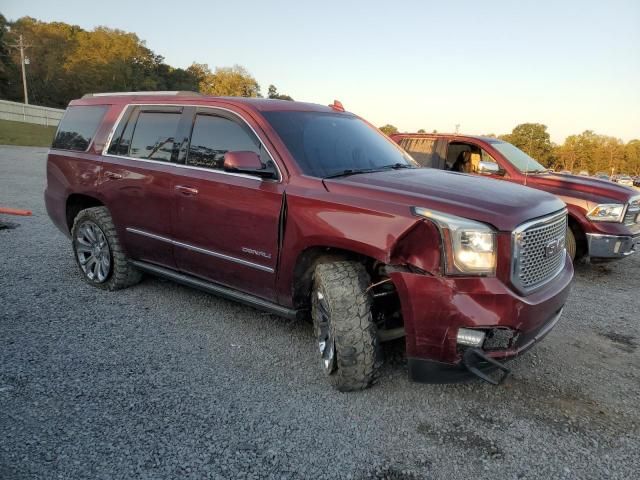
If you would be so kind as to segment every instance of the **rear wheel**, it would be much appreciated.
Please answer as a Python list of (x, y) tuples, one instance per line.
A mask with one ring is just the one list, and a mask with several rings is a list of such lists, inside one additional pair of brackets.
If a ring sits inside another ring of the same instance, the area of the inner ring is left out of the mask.
[(334, 387), (341, 391), (351, 391), (365, 389), (374, 382), (380, 365), (378, 361), (378, 337), (371, 310), (371, 295), (366, 291), (371, 280), (364, 266), (356, 262), (345, 261), (321, 264), (315, 268), (311, 302), (315, 336), (320, 355), (320, 367)]
[(107, 207), (94, 207), (80, 211), (75, 218), (71, 233), (75, 260), (85, 281), (93, 286), (107, 290), (115, 290), (128, 287), (139, 282), (142, 274), (130, 264), (120, 244), (113, 221)]
[(567, 227), (566, 236), (566, 242), (565, 242), (567, 254), (569, 255), (572, 261), (575, 261), (576, 257), (577, 246), (576, 243), (576, 239), (571, 227)]

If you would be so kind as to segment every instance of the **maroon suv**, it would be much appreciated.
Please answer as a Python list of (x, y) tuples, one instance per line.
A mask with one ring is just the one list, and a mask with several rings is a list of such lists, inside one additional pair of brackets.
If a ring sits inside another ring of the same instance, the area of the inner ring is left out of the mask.
[(567, 251), (573, 260), (587, 256), (596, 261), (605, 261), (623, 258), (640, 250), (640, 193), (635, 189), (597, 178), (552, 173), (514, 145), (495, 138), (447, 134), (399, 134), (391, 136), (422, 166), (477, 174), (521, 184), (555, 194), (567, 204), (569, 225), (567, 232)]
[(405, 336), (411, 378), (425, 381), (449, 381), (472, 375), (494, 382), (503, 375), (486, 375), (491, 370), (508, 371), (501, 362), (527, 350), (555, 326), (569, 293), (573, 269), (564, 247), (567, 216), (564, 203), (551, 194), (513, 184), (431, 169), (422, 169), (397, 145), (360, 118), (344, 111), (339, 103), (327, 106), (276, 100), (207, 97), (191, 93), (92, 94), (69, 104), (48, 157), (45, 199), (50, 218), (71, 239), (75, 260), (84, 279), (93, 286), (113, 291), (137, 283), (142, 272), (158, 275), (287, 317), (312, 317), (321, 367), (330, 382), (343, 391), (369, 387), (381, 363), (380, 342)]

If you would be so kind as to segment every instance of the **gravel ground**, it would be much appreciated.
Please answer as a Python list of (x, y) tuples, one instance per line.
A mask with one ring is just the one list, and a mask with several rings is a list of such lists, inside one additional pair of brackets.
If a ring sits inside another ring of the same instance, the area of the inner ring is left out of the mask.
[(327, 388), (319, 373), (310, 325), (293, 322), (165, 281), (147, 277), (139, 286), (115, 293), (101, 292), (80, 281), (68, 241), (49, 221), (42, 202), (46, 149), (0, 147), (0, 205), (32, 209), (33, 217), (1, 217), (15, 228), (0, 230), (0, 479), (155, 478), (350, 478), (354, 479), (555, 478), (636, 478), (640, 469), (640, 417), (637, 408), (640, 391), (639, 311), (640, 255), (608, 266), (579, 265), (572, 294), (560, 324), (539, 346), (512, 364), (513, 376), (498, 388), (478, 382), (461, 385), (423, 385), (408, 382), (405, 365), (400, 361), (385, 365), (380, 383), (367, 391), (345, 394)]

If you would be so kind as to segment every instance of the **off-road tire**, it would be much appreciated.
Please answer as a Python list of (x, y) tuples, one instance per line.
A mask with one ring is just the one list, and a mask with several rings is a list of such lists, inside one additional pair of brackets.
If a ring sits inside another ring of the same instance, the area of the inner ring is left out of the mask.
[[(122, 289), (139, 283), (142, 277), (142, 273), (129, 263), (128, 259), (123, 250), (117, 235), (115, 227), (109, 211), (106, 207), (93, 207), (80, 211), (76, 216), (71, 230), (72, 238), (72, 247), (75, 260), (83, 279), (92, 286), (110, 291)], [(81, 266), (76, 249), (75, 239), (79, 228), (85, 221), (90, 221), (97, 225), (103, 233), (107, 241), (110, 253), (110, 271), (105, 281), (100, 283), (88, 278)]]
[[(330, 312), (330, 327), (335, 347), (335, 368), (331, 371), (324, 370), (331, 384), (340, 391), (353, 391), (365, 389), (374, 383), (377, 378), (380, 365), (379, 345), (376, 328), (372, 315), (372, 296), (366, 291), (371, 280), (363, 264), (351, 261), (339, 261), (316, 265), (311, 296), (315, 296), (321, 291)], [(317, 304), (312, 297), (312, 314), (314, 322), (314, 332), (317, 332)]]
[(576, 239), (571, 227), (567, 227), (565, 244), (567, 253), (572, 261), (572, 262), (576, 260), (576, 256), (577, 248)]

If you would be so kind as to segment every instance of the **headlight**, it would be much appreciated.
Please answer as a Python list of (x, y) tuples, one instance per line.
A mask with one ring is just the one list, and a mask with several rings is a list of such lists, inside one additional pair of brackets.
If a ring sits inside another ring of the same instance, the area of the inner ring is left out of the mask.
[(587, 214), (587, 218), (594, 221), (621, 222), (624, 214), (625, 205), (621, 204), (600, 204), (595, 207)]
[(433, 221), (440, 230), (446, 257), (446, 274), (459, 275), (464, 274), (487, 275), (495, 275), (496, 263), (496, 234), (489, 225), (460, 217), (449, 215), (419, 207), (412, 207), (413, 214)]

